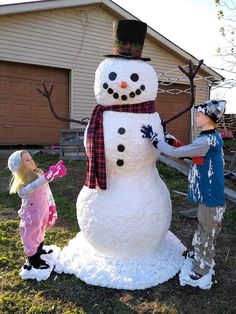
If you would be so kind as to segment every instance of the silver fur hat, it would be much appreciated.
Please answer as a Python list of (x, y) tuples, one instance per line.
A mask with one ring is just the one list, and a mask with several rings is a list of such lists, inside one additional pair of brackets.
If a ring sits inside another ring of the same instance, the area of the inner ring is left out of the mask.
[(17, 172), (20, 166), (21, 160), (21, 152), (22, 154), (23, 150), (18, 150), (11, 154), (9, 158), (8, 159), (8, 167), (10, 171), (11, 171), (13, 175)]

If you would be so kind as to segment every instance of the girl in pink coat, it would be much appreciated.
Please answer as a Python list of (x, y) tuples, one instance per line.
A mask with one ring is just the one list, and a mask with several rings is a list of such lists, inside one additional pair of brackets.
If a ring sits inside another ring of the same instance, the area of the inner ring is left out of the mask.
[(20, 222), (20, 233), (25, 252), (28, 256), (28, 260), (23, 269), (29, 270), (33, 267), (37, 269), (46, 269), (50, 267), (45, 261), (40, 258), (40, 254), (48, 254), (52, 252), (52, 250), (46, 252), (43, 248), (45, 233), (47, 226), (53, 226), (57, 218), (56, 206), (48, 183), (59, 177), (65, 176), (67, 171), (61, 160), (54, 166), (50, 167), (49, 171), (44, 174), (43, 171), (36, 166), (34, 161), (29, 153), (24, 150), (20, 150), (13, 153), (8, 160), (8, 167), (12, 173), (13, 176), (10, 183), (10, 194), (17, 193), (22, 200), (21, 207), (18, 213), (21, 219)]

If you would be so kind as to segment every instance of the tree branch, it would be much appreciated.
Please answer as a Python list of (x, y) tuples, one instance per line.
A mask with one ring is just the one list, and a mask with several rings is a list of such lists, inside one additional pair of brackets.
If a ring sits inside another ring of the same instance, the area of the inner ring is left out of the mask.
[(51, 97), (53, 88), (53, 84), (52, 83), (48, 91), (44, 81), (42, 82), (43, 86), (43, 90), (41, 90), (38, 88), (36, 89), (40, 94), (46, 98), (47, 98), (50, 108), (51, 111), (56, 119), (57, 119), (64, 122), (69, 122), (78, 123), (86, 126), (88, 123), (89, 118), (85, 118), (81, 120), (79, 120), (68, 118), (60, 117), (55, 111), (52, 104)]
[(163, 120), (162, 123), (163, 127), (165, 128), (166, 125), (170, 122), (174, 120), (182, 115), (188, 111), (192, 108), (195, 102), (195, 98), (194, 83), (194, 79), (202, 64), (203, 64), (203, 60), (200, 60), (198, 65), (194, 71), (193, 66), (193, 64), (191, 60), (189, 60), (189, 71), (187, 71), (183, 68), (180, 66), (177, 67), (189, 78), (190, 84), (190, 93), (191, 91), (190, 105), (185, 109), (177, 114), (166, 120)]

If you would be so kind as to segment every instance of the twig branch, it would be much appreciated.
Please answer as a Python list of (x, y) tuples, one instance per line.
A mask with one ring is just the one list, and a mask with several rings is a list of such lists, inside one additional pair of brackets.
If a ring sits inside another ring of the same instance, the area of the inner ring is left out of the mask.
[(179, 66), (177, 67), (189, 78), (190, 84), (190, 92), (191, 96), (190, 100), (190, 104), (187, 108), (170, 118), (166, 120), (163, 120), (162, 123), (163, 127), (165, 128), (166, 125), (170, 122), (174, 120), (182, 115), (188, 111), (192, 108), (195, 102), (195, 98), (194, 83), (194, 79), (202, 64), (203, 64), (203, 60), (200, 60), (198, 65), (194, 71), (193, 66), (193, 64), (191, 60), (189, 60), (189, 71), (187, 72), (183, 67)]
[(50, 108), (55, 118), (61, 121), (65, 122), (69, 122), (78, 123), (86, 126), (88, 123), (88, 118), (85, 118), (81, 120), (79, 120), (68, 118), (60, 117), (55, 111), (52, 104), (51, 97), (53, 88), (53, 84), (52, 83), (49, 89), (49, 91), (47, 88), (44, 81), (42, 82), (43, 86), (43, 90), (42, 90), (38, 88), (36, 89), (40, 94), (46, 98), (47, 98)]

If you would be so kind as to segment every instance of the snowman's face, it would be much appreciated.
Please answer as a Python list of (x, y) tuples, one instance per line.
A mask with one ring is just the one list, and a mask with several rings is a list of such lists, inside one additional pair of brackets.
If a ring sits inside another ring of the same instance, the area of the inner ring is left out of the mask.
[(155, 100), (157, 95), (158, 83), (158, 79), (155, 71), (153, 67), (147, 63), (141, 60), (129, 60), (118, 58), (109, 58), (101, 62), (96, 71), (94, 89), (97, 104), (105, 105), (124, 104), (135, 104)]

